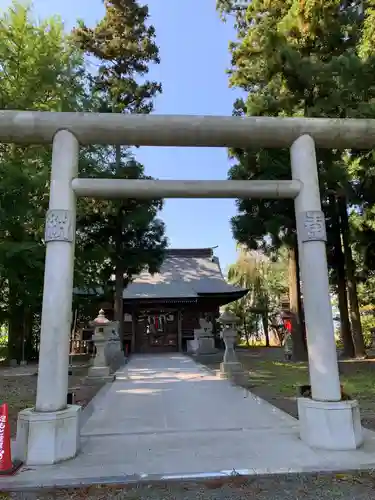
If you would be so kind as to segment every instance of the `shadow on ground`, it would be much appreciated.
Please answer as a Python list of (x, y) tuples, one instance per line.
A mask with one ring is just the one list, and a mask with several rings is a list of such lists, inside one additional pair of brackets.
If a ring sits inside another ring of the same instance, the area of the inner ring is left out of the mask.
[[(260, 347), (245, 349), (238, 349), (238, 356), (249, 376), (237, 383), (253, 393), (296, 418), (298, 418), (296, 400), (298, 392), (298, 386), (309, 383), (307, 363), (284, 362), (283, 348), (275, 347), (268, 348)], [(367, 428), (375, 430), (375, 386), (374, 382), (375, 372), (375, 356), (370, 356), (367, 360), (346, 360), (340, 361), (340, 377), (346, 393), (359, 400), (361, 408), (362, 423)], [(219, 370), (219, 363), (206, 365), (212, 369)]]

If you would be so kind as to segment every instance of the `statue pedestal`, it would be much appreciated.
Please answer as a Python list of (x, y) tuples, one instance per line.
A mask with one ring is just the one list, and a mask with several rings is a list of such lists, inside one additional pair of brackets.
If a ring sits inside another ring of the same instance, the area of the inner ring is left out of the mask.
[(221, 336), (225, 344), (225, 350), (223, 360), (220, 366), (220, 372), (221, 376), (230, 378), (234, 377), (237, 378), (243, 374), (243, 369), (242, 364), (238, 361), (234, 346), (237, 338), (237, 332), (235, 328), (231, 326), (226, 326), (222, 332)]
[(224, 375), (229, 375), (241, 373), (243, 372), (243, 367), (241, 363), (239, 362), (222, 362), (220, 365), (220, 372)]
[(92, 338), (96, 348), (96, 355), (93, 360), (93, 363), (89, 370), (88, 377), (89, 381), (110, 382), (114, 380), (113, 371), (111, 365), (112, 358), (114, 357), (113, 352), (114, 350), (118, 359), (118, 351), (121, 350), (121, 346), (117, 328), (118, 326), (116, 322), (112, 322), (105, 318), (104, 311), (101, 310), (98, 317), (92, 322), (95, 327), (95, 332)]
[(105, 362), (111, 373), (115, 373), (118, 370), (125, 364), (126, 360), (124, 353), (121, 347), (121, 343), (119, 337), (118, 339), (114, 338), (110, 338), (106, 343), (104, 349)]
[(198, 329), (194, 331), (196, 349), (195, 354), (210, 354), (218, 352), (215, 346), (214, 339), (211, 333), (206, 331), (202, 329)]
[(194, 330), (194, 339), (193, 343), (195, 350), (194, 348), (193, 356), (195, 360), (202, 363), (209, 362), (213, 362), (213, 363), (221, 361), (221, 354), (219, 350), (215, 347), (215, 340), (213, 336), (212, 330), (213, 328), (211, 323), (202, 318), (200, 320), (200, 324), (201, 328)]
[(88, 379), (91, 381), (96, 381), (100, 382), (105, 381), (113, 381), (114, 377), (110, 372), (110, 367), (106, 365), (105, 357), (104, 352), (106, 340), (102, 338), (100, 338), (95, 334), (93, 337), (97, 351), (97, 353), (93, 361), (93, 365), (89, 368), (88, 375)]

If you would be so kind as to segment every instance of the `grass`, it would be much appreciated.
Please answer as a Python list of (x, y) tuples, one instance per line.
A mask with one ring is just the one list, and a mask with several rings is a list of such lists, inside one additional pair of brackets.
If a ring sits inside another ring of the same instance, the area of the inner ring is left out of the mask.
[(249, 360), (241, 356), (241, 361), (246, 369), (249, 371), (249, 377), (250, 383), (257, 386), (264, 385), (272, 389), (277, 393), (285, 395), (292, 396), (296, 394), (297, 386), (303, 384), (308, 384), (308, 373), (306, 364), (302, 363), (294, 364), (270, 360)]
[[(267, 385), (280, 394), (292, 396), (296, 394), (296, 390), (299, 385), (308, 384), (309, 382), (307, 363), (296, 363), (268, 360), (262, 360), (256, 361), (247, 359), (242, 356), (240, 356), (242, 362), (249, 372), (250, 380), (256, 384), (263, 384)], [(367, 366), (370, 362), (375, 365), (375, 361), (363, 361), (353, 362), (348, 361), (340, 363), (342, 373), (340, 378), (346, 392), (355, 398), (362, 399), (375, 399), (374, 368)]]
[[(249, 376), (241, 384), (255, 394), (297, 418), (297, 406), (296, 401), (298, 386), (308, 384), (309, 380), (307, 363), (283, 362), (283, 350), (279, 348), (260, 348), (238, 349), (238, 357)], [(346, 393), (360, 402), (363, 425), (375, 431), (375, 359), (370, 359), (364, 360), (350, 360), (340, 362), (340, 379)], [(218, 369), (220, 365), (210, 365), (211, 368)]]
[(7, 356), (7, 346), (2, 344), (0, 344), (0, 363), (3, 363), (5, 360)]

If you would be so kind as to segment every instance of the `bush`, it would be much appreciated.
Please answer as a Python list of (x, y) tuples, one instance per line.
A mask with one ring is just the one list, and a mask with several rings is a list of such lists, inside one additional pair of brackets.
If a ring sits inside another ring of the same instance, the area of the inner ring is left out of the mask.
[(373, 337), (372, 332), (375, 328), (375, 316), (373, 315), (361, 315), (361, 321), (364, 339), (366, 348), (368, 348), (372, 346), (372, 341)]
[(6, 358), (7, 360), (8, 349), (7, 345), (0, 345), (0, 362), (5, 360)]

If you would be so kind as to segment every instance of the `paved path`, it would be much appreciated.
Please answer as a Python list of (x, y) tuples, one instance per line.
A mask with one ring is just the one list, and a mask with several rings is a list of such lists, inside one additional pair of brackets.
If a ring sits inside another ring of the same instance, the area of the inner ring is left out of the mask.
[(298, 423), (295, 419), (240, 388), (232, 386), (230, 382), (220, 379), (190, 358), (178, 354), (134, 356), (126, 367), (118, 372), (116, 381), (106, 386), (93, 401), (91, 416), (82, 425), (82, 452), (76, 459), (54, 466), (32, 468), (7, 481), (61, 484), (82, 481), (119, 481), (149, 477), (192, 475), (244, 473), (267, 473), (318, 470), (331, 470), (365, 466), (375, 467), (375, 434), (368, 431), (365, 445), (361, 450), (352, 452), (328, 452), (309, 449), (298, 437)]

